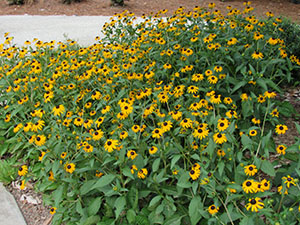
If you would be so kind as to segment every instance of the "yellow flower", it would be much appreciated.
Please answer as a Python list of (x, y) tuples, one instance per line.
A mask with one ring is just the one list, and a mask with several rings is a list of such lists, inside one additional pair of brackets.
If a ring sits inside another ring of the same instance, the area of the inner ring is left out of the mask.
[(22, 165), (18, 170), (18, 175), (21, 176), (25, 176), (28, 172), (28, 167), (26, 165)]
[(153, 146), (149, 149), (149, 153), (152, 155), (155, 154), (158, 150), (159, 149), (155, 146)]
[(296, 186), (294, 178), (289, 175), (287, 177), (283, 177), (282, 180), (284, 180), (285, 185), (286, 183), (287, 189), (288, 187), (289, 189), (291, 184), (295, 186)]
[(286, 154), (285, 149), (286, 151), (286, 146), (282, 145), (279, 145), (276, 149), (276, 150), (278, 154), (285, 155)]
[(65, 163), (65, 168), (66, 172), (70, 173), (71, 174), (75, 171), (75, 167), (76, 167), (74, 163), (67, 163), (66, 165)]
[(247, 165), (249, 166), (244, 166), (244, 171), (247, 176), (254, 176), (258, 171), (255, 165)]
[(196, 168), (192, 168), (189, 173), (189, 174), (193, 181), (194, 180), (195, 180), (199, 178), (200, 174), (200, 169)]
[(116, 149), (117, 149), (117, 147), (119, 144), (118, 140), (109, 139), (105, 142), (104, 149), (105, 147), (105, 151), (111, 152)]
[(257, 131), (255, 130), (250, 130), (249, 133), (250, 136), (256, 136), (257, 135)]
[(253, 198), (250, 198), (248, 201), (250, 202), (245, 206), (248, 211), (251, 210), (253, 213), (253, 211), (258, 212), (258, 210), (263, 208), (264, 207), (264, 203), (262, 202), (261, 198), (257, 197)]
[(250, 180), (245, 180), (242, 185), (243, 191), (246, 193), (256, 193), (257, 191), (257, 185), (256, 181)]
[(227, 142), (227, 139), (225, 134), (221, 133), (217, 132), (219, 133), (215, 133), (213, 136), (214, 142), (218, 144), (224, 144), (222, 143)]
[(63, 112), (64, 114), (65, 108), (63, 105), (58, 105), (60, 106), (53, 107), (52, 111), (54, 114), (54, 116), (60, 116)]
[(214, 205), (210, 205), (208, 209), (208, 212), (212, 215), (216, 214), (219, 210), (219, 207), (217, 207), (213, 204)]
[(147, 177), (148, 172), (146, 168), (144, 168), (138, 171), (138, 178), (143, 179), (145, 179), (146, 175)]
[(52, 207), (50, 210), (50, 214), (52, 215), (56, 213), (56, 209), (58, 209), (56, 207)]
[(157, 138), (158, 139), (162, 137), (163, 133), (163, 129), (161, 128), (155, 128), (152, 132), (152, 136), (153, 138)]
[(39, 157), (39, 161), (42, 161), (43, 157), (45, 156), (46, 152), (42, 152), (44, 151), (40, 152)]
[(289, 128), (285, 125), (279, 124), (280, 125), (276, 125), (275, 132), (278, 134), (285, 134), (288, 129)]
[(129, 150), (127, 153), (127, 157), (132, 159), (133, 160), (139, 155), (133, 150)]
[(132, 165), (130, 169), (132, 174), (134, 174), (135, 170), (137, 171), (137, 169), (136, 165)]
[(43, 135), (37, 135), (35, 139), (35, 143), (37, 146), (41, 146), (45, 144), (46, 140), (46, 137)]
[(252, 58), (255, 59), (262, 59), (263, 58), (263, 54), (260, 52), (256, 52), (256, 51), (252, 54)]

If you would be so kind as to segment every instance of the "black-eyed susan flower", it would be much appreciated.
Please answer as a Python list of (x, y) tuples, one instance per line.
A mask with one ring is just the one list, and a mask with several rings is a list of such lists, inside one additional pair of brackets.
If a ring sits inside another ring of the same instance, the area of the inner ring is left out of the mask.
[(220, 149), (217, 150), (217, 155), (220, 157), (224, 157), (226, 154), (224, 150)]
[(277, 189), (278, 193), (280, 193), (281, 196), (282, 194), (283, 189), (285, 190), (284, 193), (286, 196), (288, 193), (288, 189), (285, 187), (283, 188), (282, 184), (280, 187), (279, 185)]
[(31, 129), (33, 132), (37, 132), (38, 130), (42, 130), (45, 125), (45, 122), (42, 120), (38, 120), (37, 122), (32, 125)]
[(225, 133), (224, 135), (224, 133), (220, 133), (218, 132), (213, 135), (214, 142), (218, 144), (222, 144), (228, 141), (227, 140)]
[(117, 147), (119, 144), (118, 140), (110, 139), (108, 139), (105, 143), (104, 147), (105, 151), (111, 152), (116, 149), (117, 149)]
[(39, 156), (38, 160), (41, 161), (42, 161), (43, 157), (45, 156), (46, 152), (42, 151), (41, 151), (39, 155)]
[(285, 155), (286, 153), (286, 149), (287, 147), (283, 145), (278, 145), (276, 149), (276, 152), (281, 155)]
[(265, 93), (264, 91), (264, 96), (267, 98), (275, 98), (277, 96), (276, 92), (266, 91)]
[(133, 160), (139, 155), (133, 150), (129, 150), (128, 152), (127, 150), (127, 157)]
[(186, 118), (184, 119), (180, 122), (180, 126), (184, 128), (188, 128), (192, 127), (193, 122), (192, 121), (190, 118)]
[(16, 133), (21, 130), (21, 129), (23, 126), (23, 124), (21, 123), (17, 124), (14, 126), (13, 132)]
[(270, 188), (270, 181), (268, 181), (265, 179), (264, 179), (259, 183), (261, 184), (261, 188), (265, 191), (269, 190)]
[(253, 180), (251, 180), (247, 179), (249, 180), (245, 180), (242, 185), (243, 191), (246, 193), (256, 193), (257, 191), (257, 182)]
[(122, 131), (120, 134), (120, 139), (122, 139), (122, 140), (126, 138), (127, 136), (128, 138), (128, 132), (126, 131)]
[(244, 166), (244, 171), (247, 176), (254, 176), (258, 171), (256, 167), (257, 166), (250, 164), (252, 165)]
[(256, 51), (251, 55), (253, 59), (262, 59), (264, 57), (262, 53), (260, 52), (256, 52)]
[(161, 128), (155, 128), (152, 132), (152, 137), (155, 138), (159, 139), (160, 138), (163, 136), (163, 129)]
[(213, 204), (208, 207), (208, 212), (212, 215), (216, 214), (219, 210), (219, 206), (218, 208), (217, 206)]
[(210, 102), (214, 104), (220, 104), (222, 102), (221, 99), (221, 95), (215, 95), (217, 94), (213, 95), (210, 97)]
[(88, 153), (93, 152), (93, 146), (89, 144), (86, 144), (83, 149), (84, 151)]
[(134, 172), (138, 170), (136, 166), (137, 165), (132, 165), (130, 169), (132, 174), (134, 174)]
[(285, 185), (286, 183), (287, 188), (290, 188), (291, 184), (292, 185), (296, 186), (295, 181), (295, 179), (289, 175), (285, 177), (282, 177), (282, 179), (284, 182)]
[(111, 108), (111, 106), (104, 106), (102, 110), (101, 111), (102, 114), (105, 114), (109, 112)]
[(65, 166), (66, 173), (67, 172), (71, 174), (75, 171), (75, 167), (76, 167), (74, 163), (66, 163)]
[[(104, 121), (105, 117), (99, 117), (95, 122), (98, 128)], [(80, 126), (81, 126), (81, 125), (80, 124)]]
[(210, 84), (216, 84), (218, 82), (218, 78), (216, 76), (212, 75), (207, 78), (207, 79)]
[(37, 135), (35, 139), (35, 143), (37, 146), (41, 146), (45, 144), (46, 140), (46, 136), (44, 135)]
[(56, 209), (58, 208), (55, 207), (51, 207), (50, 212), (51, 215), (54, 215), (56, 213)]
[(85, 121), (84, 119), (83, 125), (86, 129), (90, 128), (92, 126), (93, 122), (93, 120), (91, 119), (86, 119)]
[(158, 124), (162, 127), (161, 128), (163, 133), (171, 130), (172, 126), (173, 123), (170, 121), (165, 121)]
[(151, 155), (155, 154), (158, 150), (159, 149), (155, 146), (152, 146), (149, 150), (149, 154)]
[(81, 117), (78, 117), (74, 119), (73, 123), (77, 126), (82, 126), (82, 125), (84, 121)]
[(217, 128), (220, 132), (226, 130), (229, 126), (229, 121), (225, 118), (220, 118), (218, 121)]
[(26, 185), (26, 184), (25, 180), (22, 180), (20, 184), (20, 189), (23, 190), (25, 189)]
[(138, 173), (138, 178), (142, 179), (146, 179), (145, 178), (148, 174), (148, 170), (145, 168), (143, 168), (139, 170)]
[(278, 134), (285, 134), (288, 129), (289, 128), (285, 125), (279, 124), (280, 125), (276, 125), (275, 132)]
[(256, 197), (255, 198), (251, 198), (247, 201), (250, 202), (245, 205), (247, 206), (245, 206), (248, 211), (252, 210), (250, 211), (254, 212), (252, 211), (258, 212), (258, 210), (263, 208), (264, 206), (264, 204), (261, 199), (262, 198)]
[(52, 111), (54, 114), (54, 116), (59, 116), (65, 112), (65, 107), (63, 105), (59, 105), (54, 107), (53, 107)]
[(20, 176), (24, 176), (28, 173), (28, 169), (27, 165), (22, 165), (18, 170), (18, 175)]
[(103, 137), (104, 133), (100, 128), (98, 131), (97, 129), (94, 133), (93, 131), (92, 138), (93, 140), (97, 141), (101, 139)]
[(196, 168), (192, 168), (189, 173), (190, 176), (192, 180), (195, 180), (199, 178), (201, 171), (200, 173), (200, 169)]
[(198, 128), (193, 131), (192, 135), (196, 138), (200, 139), (201, 140), (205, 138), (209, 135), (209, 130), (205, 128), (198, 127)]
[(253, 129), (249, 131), (249, 135), (252, 136), (256, 136), (257, 135), (257, 131), (254, 129)]
[(139, 132), (140, 130), (140, 126), (138, 125), (133, 125), (131, 128), (131, 130), (135, 133)]

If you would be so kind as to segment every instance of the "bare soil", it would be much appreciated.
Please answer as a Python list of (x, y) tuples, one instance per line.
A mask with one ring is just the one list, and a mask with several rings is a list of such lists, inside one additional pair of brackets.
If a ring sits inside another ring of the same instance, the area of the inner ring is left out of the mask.
[[(97, 15), (108, 16), (112, 16), (116, 13), (120, 13), (126, 10), (135, 13), (135, 15), (140, 16), (143, 14), (149, 15), (152, 11), (155, 13), (162, 9), (168, 9), (167, 15), (171, 15), (179, 6), (184, 6), (187, 11), (192, 10), (197, 5), (201, 7), (207, 7), (208, 3), (212, 2), (216, 3), (216, 8), (226, 13), (226, 6), (231, 6), (240, 9), (244, 8), (242, 0), (225, 0), (224, 2), (217, 0), (129, 0), (125, 0), (125, 7), (120, 7), (112, 6), (110, 0), (84, 0), (80, 3), (62, 4), (62, 0), (37, 0), (32, 4), (27, 4), (19, 6), (15, 5), (8, 5), (7, 0), (0, 0), (0, 15), (64, 15), (93, 16)], [(50, 208), (43, 205), (42, 200), (42, 196), (34, 191), (34, 189), (30, 184), (25, 190), (21, 190), (16, 183), (12, 183), (7, 188), (14, 196), (21, 210), (28, 225), (48, 225), (51, 221), (51, 216), (49, 212)], [(276, 16), (285, 16), (296, 22), (300, 22), (300, 4), (294, 4), (289, 0), (252, 0), (252, 5), (255, 14), (260, 17), (264, 17), (266, 12), (271, 12)], [(286, 120), (286, 124), (289, 128), (288, 133), (283, 140), (276, 140), (282, 144), (291, 145), (295, 140), (295, 136), (299, 136), (293, 122), (299, 120), (300, 108), (300, 88), (299, 86), (292, 89), (288, 89), (285, 94), (284, 98), (293, 104), (298, 114)]]
[[(226, 6), (231, 6), (235, 8), (242, 9), (244, 8), (242, 0), (226, 0), (222, 1), (218, 0), (125, 0), (125, 6), (123, 7), (112, 6), (111, 0), (83, 0), (79, 3), (66, 4), (62, 4), (62, 0), (36, 0), (31, 4), (27, 4), (19, 6), (13, 5), (8, 5), (7, 0), (0, 0), (0, 15), (21, 15), (25, 14), (32, 15), (95, 15), (111, 16), (122, 11), (127, 10), (134, 13), (138, 16), (152, 12), (156, 13), (158, 10), (167, 9), (170, 11), (166, 15), (171, 15), (178, 7), (183, 6), (188, 10), (191, 10), (197, 5), (201, 7), (207, 7), (210, 2), (216, 3), (216, 9), (220, 9), (223, 13), (227, 12)], [(266, 12), (270, 11), (276, 16), (284, 16), (296, 21), (300, 22), (300, 4), (295, 4), (290, 1), (294, 0), (252, 0), (252, 6), (255, 10), (254, 13), (259, 16), (264, 16)]]

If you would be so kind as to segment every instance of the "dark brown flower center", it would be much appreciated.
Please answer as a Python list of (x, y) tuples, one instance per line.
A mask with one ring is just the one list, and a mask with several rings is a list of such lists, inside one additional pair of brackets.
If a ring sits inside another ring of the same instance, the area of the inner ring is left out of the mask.
[(246, 185), (248, 187), (252, 185), (252, 182), (248, 181), (247, 180)]

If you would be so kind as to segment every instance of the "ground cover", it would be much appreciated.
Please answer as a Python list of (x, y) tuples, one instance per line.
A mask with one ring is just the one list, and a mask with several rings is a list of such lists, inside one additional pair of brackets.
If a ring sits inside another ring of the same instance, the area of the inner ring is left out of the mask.
[[(299, 69), (299, 57), (289, 54), (281, 37), (284, 31), (282, 18), (274, 18), (270, 12), (267, 19), (258, 19), (251, 14), (252, 8), (250, 4), (240, 11), (228, 8), (228, 15), (224, 16), (210, 4), (208, 10), (195, 7), (192, 12), (185, 12), (183, 8), (177, 9), (173, 16), (160, 19), (167, 11), (163, 10), (144, 19), (140, 24), (134, 26), (135, 15), (127, 11), (117, 15), (104, 28), (106, 38), (87, 48), (82, 48), (72, 41), (43, 43), (38, 41), (32, 43), (38, 50), (33, 50), (30, 45), (23, 49), (11, 47), (9, 34), (2, 50), (1, 86), (7, 88), (1, 100), (7, 100), (5, 111), (1, 114), (5, 148), (1, 152), (14, 158), (19, 165), (18, 174), (23, 188), (29, 180), (34, 180), (37, 188), (45, 194), (44, 202), (52, 206), (53, 224), (67, 223), (90, 224), (171, 224), (224, 223), (259, 224), (280, 222), (297, 223), (299, 219), (299, 162), (299, 138), (289, 145), (274, 142), (274, 137), (286, 135), (288, 129), (282, 117), (295, 113), (290, 104), (277, 98), (282, 92), (280, 83), (297, 82), (294, 71)], [(299, 132), (299, 125), (295, 125)]]

